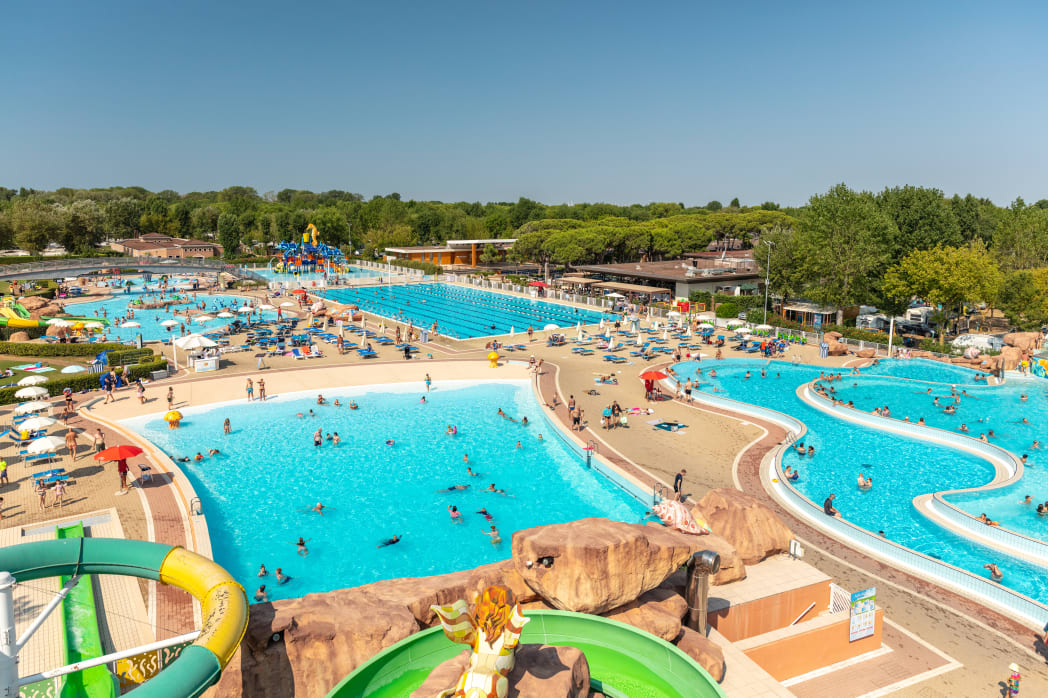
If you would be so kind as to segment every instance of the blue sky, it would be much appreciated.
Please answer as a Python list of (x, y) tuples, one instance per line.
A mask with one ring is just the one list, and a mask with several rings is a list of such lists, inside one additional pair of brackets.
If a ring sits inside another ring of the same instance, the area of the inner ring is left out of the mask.
[(5, 7), (0, 25), (0, 57), (5, 68), (0, 97), (0, 185), (43, 188), (133, 185), (184, 192), (247, 184), (262, 192), (283, 188), (342, 189), (370, 195), (399, 191), (405, 199), (514, 200), (522, 194), (548, 203), (682, 201), (691, 206), (713, 199), (797, 204), (841, 181), (865, 190), (909, 183), (986, 196), (1004, 205), (1019, 194), (1029, 201), (1048, 197), (1048, 5), (1037, 3), (914, 2), (834, 3), (395, 2), (71, 2), (19, 3)]

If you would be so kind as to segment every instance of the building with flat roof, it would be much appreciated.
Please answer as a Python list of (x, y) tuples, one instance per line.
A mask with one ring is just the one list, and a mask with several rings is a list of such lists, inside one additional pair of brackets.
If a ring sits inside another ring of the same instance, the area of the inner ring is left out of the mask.
[(517, 239), (501, 238), (493, 239), (450, 240), (443, 245), (432, 245), (384, 248), (386, 261), (398, 259), (428, 262), (442, 266), (460, 265), (478, 267), (480, 255), (489, 244), (500, 253), (501, 259), (505, 260), (507, 252), (511, 249)]
[(598, 281), (606, 281), (665, 289), (676, 297), (688, 298), (693, 291), (703, 291), (736, 295), (748, 295), (758, 292), (762, 278), (756, 262), (750, 257), (693, 257), (683, 260), (595, 265), (579, 265), (575, 269), (599, 277)]
[(147, 233), (135, 238), (121, 240), (109, 243), (112, 250), (135, 257), (184, 258), (206, 258), (222, 256), (223, 246), (211, 242), (178, 238), (158, 233)]

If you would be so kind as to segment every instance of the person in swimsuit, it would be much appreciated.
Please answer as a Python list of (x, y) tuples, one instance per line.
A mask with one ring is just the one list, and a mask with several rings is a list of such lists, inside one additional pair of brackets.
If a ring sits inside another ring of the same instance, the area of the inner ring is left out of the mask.
[(495, 525), (491, 525), (490, 531), (483, 531), (484, 534), (490, 537), (492, 545), (495, 546), (499, 545), (502, 541), (497, 528)]
[(310, 511), (315, 512), (323, 516), (323, 512), (325, 509), (330, 510), (333, 508), (324, 506), (321, 502), (317, 502), (315, 506), (310, 509)]
[(264, 564), (263, 563), (260, 567), (259, 571), (257, 574), (258, 577), (264, 577), (268, 576), (268, 572)]
[(310, 539), (304, 539), (300, 536), (297, 541), (289, 544), (296, 545), (297, 547), (297, 553), (301, 556), (305, 556), (309, 554), (306, 544)]
[(248, 402), (253, 400), (254, 385), (251, 378), (247, 378), (246, 383), (246, 393)]
[(285, 584), (290, 581), (291, 581), (291, 577), (283, 574), (282, 569), (278, 567), (275, 572), (276, 578), (279, 584)]
[(224, 434), (231, 434), (231, 423), (229, 417), (224, 420), (223, 426)]
[(451, 492), (464, 490), (468, 489), (471, 485), (460, 485), (456, 484), (448, 487), (448, 488), (436, 491), (439, 493), (447, 493)]
[(505, 489), (500, 489), (496, 488), (495, 484), (491, 483), (489, 487), (484, 491), (488, 492), (500, 494), (504, 496), (515, 496), (507, 493)]
[(60, 480), (55, 483), (54, 490), (55, 500), (52, 507), (63, 507), (64, 505), (65, 483)]
[(457, 524), (462, 523), (462, 516), (460, 511), (453, 505), (449, 505), (448, 509), (452, 523)]
[(472, 471), (471, 467), (467, 467), (467, 472), (470, 476), (475, 477), (483, 475), (482, 473)]
[(1000, 582), (1003, 578), (1003, 573), (998, 566), (994, 563), (989, 563), (984, 565), (983, 564), (983, 568), (989, 570), (991, 576), (994, 580)]
[(476, 513), (480, 514), (484, 517), (486, 521), (490, 522), (494, 520), (494, 516), (487, 511), (485, 507), (481, 509), (476, 511)]
[(395, 534), (394, 536), (388, 539), (383, 540), (376, 548), (380, 548), (389, 546), (397, 543), (401, 540), (400, 536)]
[(265, 585), (261, 585), (254, 595), (255, 600), (258, 602), (267, 602), (268, 600), (266, 589)]

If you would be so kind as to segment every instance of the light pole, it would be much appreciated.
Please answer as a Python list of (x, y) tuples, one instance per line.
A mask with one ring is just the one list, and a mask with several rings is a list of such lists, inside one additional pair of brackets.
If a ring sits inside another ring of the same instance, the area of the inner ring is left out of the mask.
[(770, 268), (771, 250), (774, 243), (765, 239), (761, 241), (766, 243), (768, 247), (768, 259), (766, 267), (766, 281), (765, 288), (764, 311), (764, 317), (763, 321), (766, 325), (767, 321), (768, 298), (770, 278)]

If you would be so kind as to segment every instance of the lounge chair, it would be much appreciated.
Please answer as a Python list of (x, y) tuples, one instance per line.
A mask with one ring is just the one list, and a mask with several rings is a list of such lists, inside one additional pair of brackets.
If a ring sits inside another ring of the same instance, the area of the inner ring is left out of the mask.
[(322, 358), (323, 354), (319, 348), (316, 344), (312, 344), (310, 348), (310, 355), (309, 353), (310, 358)]
[(358, 355), (362, 358), (370, 358), (377, 357), (378, 353), (373, 350), (360, 349), (362, 350), (357, 350)]

